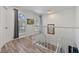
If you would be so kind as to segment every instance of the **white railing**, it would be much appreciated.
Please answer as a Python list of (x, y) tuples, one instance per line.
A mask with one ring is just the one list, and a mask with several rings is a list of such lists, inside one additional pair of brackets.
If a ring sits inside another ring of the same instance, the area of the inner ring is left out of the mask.
[(58, 38), (60, 39), (56, 42), (54, 42), (56, 44), (53, 44), (53, 39), (54, 40), (58, 40), (56, 39), (50, 38), (45, 35), (44, 33), (39, 33), (41, 34), (36, 34), (31, 36), (30, 38), (32, 38), (32, 41), (37, 45), (42, 48), (43, 48), (49, 52), (51, 52), (52, 54), (52, 52), (56, 53), (59, 52), (59, 51), (61, 47), (60, 46), (60, 42), (61, 38)]
[[(45, 34), (43, 33), (39, 33), (41, 34), (37, 34), (30, 37), (34, 40), (33, 41), (35, 40), (35, 42), (37, 45), (42, 47), (43, 48), (47, 49), (52, 52), (52, 51), (56, 53), (56, 52), (60, 52), (61, 47), (62, 43), (61, 45), (62, 42), (61, 41), (63, 40), (61, 36), (59, 37), (55, 36), (57, 37), (53, 39), (53, 38), (55, 35), (51, 38)], [(53, 28), (54, 28), (58, 29), (56, 28), (63, 29), (79, 29), (79, 27), (69, 27), (57, 26), (53, 26)], [(52, 47), (52, 46), (51, 47), (51, 48), (48, 48), (50, 45), (54, 45), (56, 48), (54, 51), (52, 49), (51, 51)], [(50, 41), (55, 41), (53, 40), (57, 40), (58, 41), (54, 42), (56, 44), (52, 44), (54, 43)], [(44, 30), (44, 28), (47, 28), (47, 26), (42, 26)], [(40, 28), (40, 26), (34, 26), (32, 26), (37, 28), (38, 27)], [(41, 35), (41, 36), (40, 37), (40, 35)], [(49, 39), (50, 39), (50, 40), (49, 41)]]

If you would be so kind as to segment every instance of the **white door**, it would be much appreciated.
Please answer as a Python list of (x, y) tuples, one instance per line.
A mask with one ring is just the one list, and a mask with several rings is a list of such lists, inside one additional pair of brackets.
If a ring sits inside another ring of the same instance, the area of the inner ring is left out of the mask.
[(13, 39), (13, 34), (14, 28), (13, 30), (14, 26), (14, 14), (12, 13), (14, 13), (12, 9), (4, 7), (0, 7), (0, 22), (1, 20), (0, 25), (1, 23), (0, 30), (0, 47), (1, 47), (7, 42)]

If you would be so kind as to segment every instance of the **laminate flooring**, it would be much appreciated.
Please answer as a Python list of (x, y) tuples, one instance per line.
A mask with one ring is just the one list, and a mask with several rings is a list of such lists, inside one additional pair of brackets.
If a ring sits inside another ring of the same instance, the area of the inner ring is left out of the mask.
[(24, 37), (24, 38), (15, 39), (5, 44), (1, 49), (1, 53), (50, 53), (52, 52), (48, 50), (40, 47), (36, 45), (36, 44), (32, 42), (32, 39), (28, 37)]

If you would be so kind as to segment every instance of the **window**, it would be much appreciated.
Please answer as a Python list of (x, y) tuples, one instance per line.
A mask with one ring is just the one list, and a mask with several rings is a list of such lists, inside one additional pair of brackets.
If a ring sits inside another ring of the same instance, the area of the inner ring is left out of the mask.
[(21, 35), (25, 34), (26, 30), (26, 18), (24, 14), (19, 12), (18, 15), (19, 28), (19, 35)]

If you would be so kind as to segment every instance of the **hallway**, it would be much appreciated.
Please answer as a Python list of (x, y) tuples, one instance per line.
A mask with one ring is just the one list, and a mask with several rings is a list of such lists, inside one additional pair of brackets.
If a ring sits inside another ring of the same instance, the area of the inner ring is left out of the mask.
[[(79, 20), (78, 14), (79, 16), (79, 7), (73, 6), (0, 6), (0, 49), (2, 53), (54, 53), (52, 52), (59, 53), (70, 53), (68, 52), (74, 53), (74, 51), (77, 51), (78, 53), (79, 47), (79, 22), (78, 18)], [(70, 48), (71, 47), (73, 48)]]

